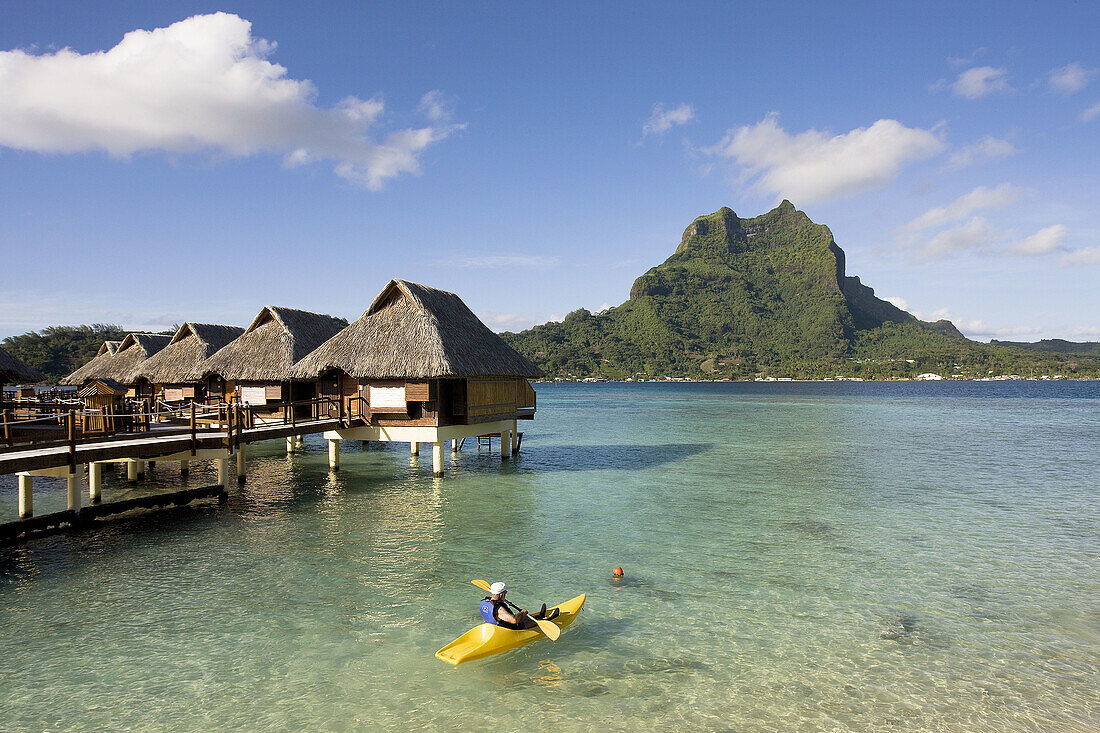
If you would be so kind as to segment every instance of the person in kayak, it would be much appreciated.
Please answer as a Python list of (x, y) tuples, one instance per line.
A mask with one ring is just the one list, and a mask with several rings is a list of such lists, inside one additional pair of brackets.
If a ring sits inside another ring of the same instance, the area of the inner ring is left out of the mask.
[[(506, 628), (518, 630), (534, 628), (537, 626), (526, 609), (521, 609), (506, 600), (507, 586), (502, 582), (495, 582), (490, 587), (490, 595), (482, 600), (479, 605), (479, 609), (486, 622)], [(559, 611), (556, 607), (547, 614), (546, 604), (542, 604), (540, 611), (535, 614), (533, 618), (552, 620), (559, 615)]]

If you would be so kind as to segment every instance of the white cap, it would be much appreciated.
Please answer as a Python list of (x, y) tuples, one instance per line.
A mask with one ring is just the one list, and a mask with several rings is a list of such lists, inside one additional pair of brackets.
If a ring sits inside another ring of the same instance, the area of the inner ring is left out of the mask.
[(495, 582), (490, 587), (490, 593), (494, 595), (500, 594), (506, 592), (508, 589), (505, 583), (501, 582)]

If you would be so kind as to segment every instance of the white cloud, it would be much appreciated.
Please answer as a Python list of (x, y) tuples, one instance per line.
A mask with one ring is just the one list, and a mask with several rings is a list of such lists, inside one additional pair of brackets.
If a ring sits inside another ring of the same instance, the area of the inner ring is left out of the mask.
[(963, 251), (988, 248), (1003, 238), (1003, 235), (994, 228), (982, 217), (974, 217), (964, 224), (940, 232), (929, 240), (916, 246), (914, 251), (917, 259), (923, 260), (947, 257)]
[(757, 188), (799, 202), (823, 201), (883, 187), (891, 182), (905, 163), (930, 157), (942, 151), (945, 145), (934, 131), (907, 127), (894, 120), (882, 119), (866, 128), (857, 128), (839, 136), (812, 129), (791, 136), (779, 126), (776, 114), (769, 114), (761, 123), (730, 130), (718, 144), (703, 152), (733, 160), (743, 168), (743, 179), (753, 179)]
[(1059, 223), (1042, 229), (1036, 233), (1012, 244), (1008, 247), (1010, 252), (1021, 255), (1035, 255), (1047, 253), (1064, 247), (1064, 243), (1067, 235), (1067, 228)]
[(1088, 247), (1066, 253), (1061, 259), (1061, 266), (1093, 265), (1100, 264), (1100, 246)]
[(1095, 337), (1100, 336), (1100, 327), (1092, 326), (1080, 327), (1075, 328), (1070, 332), (1072, 337), (1076, 338), (1085, 337)]
[[(541, 318), (536, 314), (499, 313), (488, 311), (477, 315), (494, 332), (509, 331), (516, 332), (528, 329), (534, 326), (547, 321), (545, 318)], [(552, 316), (549, 320), (555, 320)]]
[(692, 105), (685, 103), (671, 109), (666, 109), (662, 103), (656, 103), (653, 108), (650, 118), (643, 126), (643, 138), (650, 135), (662, 135), (676, 125), (682, 125), (694, 119), (695, 113)]
[(980, 186), (945, 206), (932, 208), (903, 227), (905, 231), (913, 232), (946, 224), (964, 219), (980, 211), (1003, 208), (1015, 202), (1025, 194), (1030, 193), (1029, 189), (1016, 186), (1009, 183), (1003, 183), (992, 189)]
[(1003, 68), (996, 68), (988, 66), (969, 68), (960, 73), (955, 81), (951, 85), (952, 90), (959, 96), (972, 100), (984, 97), (995, 92), (1000, 92), (1008, 90), (1007, 70)]
[(495, 255), (481, 255), (458, 258), (449, 260), (450, 265), (468, 269), (534, 268), (541, 269), (555, 266), (559, 260), (556, 256), (499, 254)]
[(1091, 76), (1096, 73), (1093, 69), (1084, 68), (1078, 61), (1066, 66), (1054, 69), (1049, 72), (1048, 80), (1052, 88), (1064, 94), (1072, 94), (1084, 88), (1088, 83)]
[(895, 297), (885, 297), (881, 299), (892, 304), (896, 307), (904, 311), (908, 311), (909, 306), (906, 300), (900, 297), (893, 296)]
[(447, 122), (453, 117), (453, 113), (451, 105), (440, 90), (432, 90), (423, 95), (418, 106), (418, 110), (424, 114), (430, 120), (434, 122)]
[(962, 57), (954, 57), (950, 56), (946, 58), (947, 63), (954, 67), (960, 67), (974, 63), (977, 59), (985, 54), (987, 50), (985, 47), (980, 47), (971, 52), (970, 56)]
[[(327, 159), (335, 164), (335, 174), (374, 190), (398, 174), (419, 172), (419, 154), (429, 145), (445, 138), (461, 125), (439, 125), (393, 131), (377, 142), (369, 132), (385, 110), (379, 97), (364, 100), (351, 95), (329, 109), (315, 105), (317, 92), (311, 81), (289, 78), (285, 67), (268, 61), (276, 44), (251, 36), (251, 22), (229, 13), (192, 16), (162, 29), (131, 31), (111, 50), (82, 54), (67, 48), (38, 56), (19, 50), (0, 52), (0, 146), (45, 153), (73, 153), (100, 150), (121, 158), (140, 152), (209, 153), (231, 156), (247, 156), (264, 152), (281, 154), (289, 167)], [(430, 103), (425, 106), (431, 120), (436, 109)]]
[(1090, 121), (1100, 115), (1100, 101), (1085, 110), (1081, 113), (1080, 118), (1083, 121)]
[(986, 135), (979, 140), (954, 152), (950, 157), (948, 163), (948, 169), (956, 170), (986, 160), (1007, 157), (1019, 152), (1009, 140)]
[[(902, 245), (908, 248), (917, 261), (945, 258), (967, 251), (975, 251), (980, 255), (992, 256), (1006, 253), (1019, 256), (1032, 256), (1044, 254), (1063, 248), (1068, 231), (1064, 225), (1057, 224), (1044, 228), (1029, 236), (1016, 241), (1011, 241), (1010, 234), (997, 229), (981, 216), (974, 216), (963, 224), (944, 229), (922, 243), (912, 234)], [(945, 219), (941, 224), (954, 219)], [(968, 214), (976, 209), (971, 208)]]
[(982, 337), (999, 337), (1032, 335), (1040, 333), (1040, 329), (1036, 327), (990, 327), (984, 320), (955, 315), (947, 308), (941, 308), (931, 312), (913, 311), (913, 315), (923, 321), (934, 322), (938, 320), (949, 320), (965, 335), (971, 338)]

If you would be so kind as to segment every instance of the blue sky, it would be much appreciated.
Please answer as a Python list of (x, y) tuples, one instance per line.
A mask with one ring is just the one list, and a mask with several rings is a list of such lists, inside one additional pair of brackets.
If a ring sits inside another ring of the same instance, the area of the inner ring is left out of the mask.
[(8, 2), (0, 13), (0, 337), (50, 325), (99, 321), (160, 330), (185, 320), (246, 324), (263, 304), (288, 305), (356, 318), (390, 277), (403, 277), (457, 292), (493, 329), (520, 329), (582, 307), (596, 310), (626, 300), (633, 279), (671, 254), (691, 219), (728, 205), (745, 218), (764, 213), (785, 197), (832, 231), (853, 275), (922, 318), (950, 317), (971, 338), (1100, 340), (1100, 144), (1100, 6), (1089, 3), (675, 3), (480, 4), (364, 3)]

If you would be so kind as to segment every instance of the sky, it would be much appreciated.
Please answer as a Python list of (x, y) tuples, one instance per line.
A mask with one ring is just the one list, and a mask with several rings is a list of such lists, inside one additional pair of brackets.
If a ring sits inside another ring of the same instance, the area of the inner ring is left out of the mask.
[(390, 278), (399, 277), (456, 292), (494, 330), (519, 330), (583, 307), (596, 311), (626, 301), (634, 279), (672, 254), (690, 221), (727, 205), (742, 217), (758, 216), (787, 198), (816, 222), (828, 225), (846, 254), (847, 270), (883, 297), (927, 320), (949, 318), (971, 338), (1100, 340), (1100, 3), (936, 3), (458, 3), (52, 2), (7, 0), (0, 7), (0, 338), (52, 325), (100, 322), (159, 332), (186, 320), (244, 325), (267, 303), (357, 318)]

